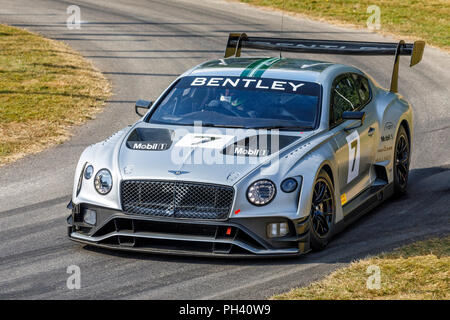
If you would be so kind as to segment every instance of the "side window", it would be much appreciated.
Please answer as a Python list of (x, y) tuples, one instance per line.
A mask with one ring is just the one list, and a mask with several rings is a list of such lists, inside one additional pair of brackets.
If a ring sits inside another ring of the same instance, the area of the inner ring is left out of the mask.
[(333, 87), (332, 92), (332, 114), (333, 116), (332, 123), (338, 122), (342, 117), (343, 111), (351, 111), (357, 109), (361, 104), (360, 99), (356, 85), (352, 75), (349, 75), (338, 79)]
[(370, 99), (370, 89), (368, 81), (365, 77), (359, 76), (358, 77), (358, 91), (361, 101), (361, 105), (365, 105)]

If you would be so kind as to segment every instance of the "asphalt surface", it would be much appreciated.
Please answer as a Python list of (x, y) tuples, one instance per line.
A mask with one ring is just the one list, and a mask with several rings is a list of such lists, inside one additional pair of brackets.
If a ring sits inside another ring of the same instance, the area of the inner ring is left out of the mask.
[[(150, 299), (265, 298), (273, 294), (320, 279), (333, 270), (357, 258), (392, 248), (401, 244), (433, 235), (450, 233), (450, 96), (449, 55), (427, 46), (422, 64), (410, 69), (406, 58), (401, 62), (399, 91), (414, 104), (415, 112), (415, 140), (408, 195), (400, 200), (390, 200), (364, 217), (334, 239), (325, 251), (309, 254), (296, 259), (244, 260), (226, 260), (120, 253), (83, 246), (69, 241), (66, 236), (66, 217), (69, 213), (65, 207), (70, 198), (74, 171), (79, 155), (87, 145), (99, 141), (136, 120), (133, 103), (139, 98), (155, 99), (178, 74), (205, 60), (222, 56), (228, 31), (244, 31), (256, 35), (279, 35), (281, 17), (279, 13), (260, 10), (240, 4), (221, 1), (145, 1), (141, 0), (105, 1), (82, 1), (0, 0), (0, 22), (22, 27), (68, 43), (94, 62), (112, 82), (114, 94), (104, 112), (94, 120), (73, 130), (74, 137), (68, 142), (0, 169), (0, 298), (7, 299), (141, 298)], [(392, 39), (369, 33), (286, 16), (284, 27), (286, 37), (321, 38), (384, 41)], [(322, 57), (322, 58), (356, 65), (369, 73), (383, 85), (388, 86), (392, 68), (392, 57)], [(66, 29), (67, 6), (77, 3), (81, 9), (81, 30)], [(72, 264), (81, 268), (81, 290), (69, 290), (66, 285), (67, 269)]]

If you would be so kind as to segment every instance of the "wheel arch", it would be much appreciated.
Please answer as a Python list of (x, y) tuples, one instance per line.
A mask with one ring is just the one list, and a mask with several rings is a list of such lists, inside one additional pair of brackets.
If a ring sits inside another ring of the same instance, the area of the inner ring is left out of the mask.
[(393, 182), (393, 167), (395, 143), (400, 128), (404, 127), (411, 147), (414, 139), (413, 134), (414, 130), (413, 125), (413, 113), (412, 106), (405, 100), (397, 95), (390, 94), (377, 99), (377, 110), (379, 117), (379, 121), (380, 129), (375, 157), (375, 165), (381, 166), (385, 168), (387, 175), (387, 179), (389, 183)]
[(341, 193), (339, 183), (335, 183), (339, 180), (337, 176), (336, 177), (337, 173), (337, 168), (333, 169), (332, 165), (329, 161), (325, 161), (320, 165), (319, 169), (316, 174), (316, 179), (320, 172), (320, 171), (324, 170), (328, 175), (331, 181), (333, 189), (334, 189), (335, 203), (335, 224), (343, 219), (343, 212), (341, 203), (340, 199), (340, 195)]
[(411, 142), (411, 133), (409, 124), (407, 120), (405, 119), (403, 119), (400, 124), (401, 127), (402, 125), (405, 129), (409, 142), (410, 144)]
[(305, 216), (308, 211), (308, 215), (311, 204), (312, 198), (312, 192), (306, 192), (305, 188), (312, 188), (319, 175), (322, 170), (326, 172), (331, 180), (332, 186), (334, 190), (334, 194), (336, 207), (336, 222), (340, 221), (343, 217), (343, 213), (342, 208), (340, 204), (340, 189), (337, 178), (337, 168), (333, 164), (334, 158), (328, 159), (325, 157), (320, 157), (316, 163), (318, 164), (313, 172), (315, 173), (309, 175), (310, 183), (304, 183), (299, 201), (300, 216)]
[(322, 169), (323, 170), (327, 173), (330, 178), (334, 188), (335, 185), (334, 180), (334, 175), (332, 170), (329, 164), (327, 163), (323, 163), (319, 170), (319, 173)]

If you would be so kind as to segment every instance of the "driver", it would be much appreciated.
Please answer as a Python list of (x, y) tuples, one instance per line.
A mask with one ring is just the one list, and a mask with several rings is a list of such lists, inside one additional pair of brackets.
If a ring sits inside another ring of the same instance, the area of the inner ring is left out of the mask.
[(233, 90), (225, 89), (225, 93), (221, 94), (220, 101), (223, 102), (227, 102), (224, 106), (231, 111), (236, 110), (241, 112), (245, 112), (245, 107), (248, 100), (247, 96), (242, 94), (238, 94), (237, 95), (236, 90)]
[(238, 117), (247, 117), (252, 116), (253, 111), (249, 111), (249, 106), (255, 105), (255, 101), (252, 101), (251, 96), (246, 92), (234, 90), (227, 89), (221, 90), (216, 89), (215, 93), (215, 97), (208, 102), (206, 106), (209, 110), (214, 111), (221, 113), (218, 109), (223, 109), (227, 111), (231, 115)]

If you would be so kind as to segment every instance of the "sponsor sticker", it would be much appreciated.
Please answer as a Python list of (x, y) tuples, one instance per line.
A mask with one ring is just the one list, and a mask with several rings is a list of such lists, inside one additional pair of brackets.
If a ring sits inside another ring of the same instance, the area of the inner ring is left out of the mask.
[(299, 139), (301, 137), (296, 136), (273, 134), (269, 134), (266, 133), (262, 134), (251, 136), (241, 139), (237, 141), (231, 145), (227, 146), (222, 152), (223, 154), (244, 157), (265, 157), (277, 152)]
[(393, 135), (392, 134), (388, 134), (384, 136), (381, 136), (381, 141), (384, 142), (388, 141), (393, 139)]
[(230, 141), (234, 139), (234, 136), (230, 135), (208, 134), (201, 134), (189, 133), (179, 140), (175, 145), (177, 147), (203, 148), (216, 149), (223, 149)]
[(250, 148), (246, 148), (242, 146), (232, 146), (234, 147), (234, 151), (233, 154), (237, 156), (256, 156), (254, 157), (266, 156), (269, 154), (269, 150), (265, 149)]
[(167, 150), (169, 145), (166, 143), (146, 142), (132, 141), (128, 141), (127, 144), (129, 148), (136, 150), (149, 150), (158, 151)]
[(391, 146), (385, 146), (382, 148), (377, 150), (378, 153), (389, 151), (390, 151), (394, 148)]
[(386, 122), (385, 126), (384, 127), (385, 131), (392, 130), (393, 128), (393, 123), (391, 122)]
[(347, 203), (347, 198), (346, 193), (345, 193), (341, 195), (341, 205), (345, 205), (343, 204)]

